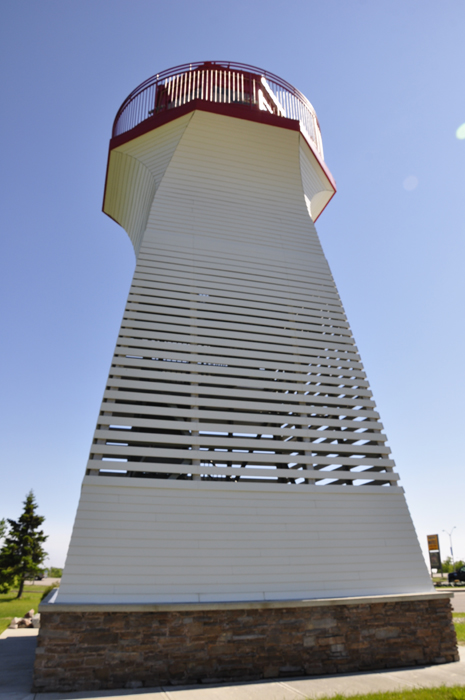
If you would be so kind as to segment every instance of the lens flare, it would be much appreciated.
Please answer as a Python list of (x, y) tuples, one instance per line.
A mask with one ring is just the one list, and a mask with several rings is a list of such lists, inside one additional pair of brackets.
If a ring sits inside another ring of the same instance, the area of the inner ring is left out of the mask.
[(403, 181), (403, 186), (405, 190), (409, 191), (413, 191), (418, 185), (418, 179), (416, 176), (412, 175), (408, 177)]
[(458, 128), (456, 131), (456, 135), (457, 139), (462, 140), (464, 140), (465, 138), (465, 123), (458, 127)]

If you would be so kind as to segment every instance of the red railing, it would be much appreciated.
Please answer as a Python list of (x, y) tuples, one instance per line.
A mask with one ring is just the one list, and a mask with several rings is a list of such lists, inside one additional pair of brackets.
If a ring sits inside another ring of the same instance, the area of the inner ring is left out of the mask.
[(267, 71), (240, 63), (217, 61), (186, 64), (164, 71), (150, 78), (137, 87), (125, 100), (118, 111), (113, 126), (113, 136), (117, 136), (128, 131), (158, 113), (181, 106), (195, 99), (221, 103), (238, 105), (252, 109), (267, 111), (278, 116), (298, 120), (303, 135), (312, 142), (322, 159), (323, 151), (320, 129), (315, 111), (306, 97), (290, 84)]

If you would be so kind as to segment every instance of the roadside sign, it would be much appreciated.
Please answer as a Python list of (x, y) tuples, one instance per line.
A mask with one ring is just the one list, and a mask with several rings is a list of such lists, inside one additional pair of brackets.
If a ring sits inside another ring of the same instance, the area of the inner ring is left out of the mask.
[(432, 535), (428, 535), (427, 538), (431, 570), (434, 569), (441, 571), (442, 568), (441, 561), (439, 542), (439, 536), (436, 534)]

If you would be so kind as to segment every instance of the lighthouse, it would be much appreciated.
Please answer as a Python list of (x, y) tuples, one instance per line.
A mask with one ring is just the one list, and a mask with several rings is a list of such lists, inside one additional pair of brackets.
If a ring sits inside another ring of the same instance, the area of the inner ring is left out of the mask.
[[(279, 677), (294, 669), (295, 675), (382, 667), (388, 657), (395, 666), (456, 658), (448, 596), (434, 592), (366, 374), (314, 224), (335, 193), (335, 182), (325, 162), (319, 123), (311, 103), (292, 85), (265, 70), (223, 61), (186, 64), (151, 77), (130, 94), (117, 113), (110, 142), (103, 211), (125, 229), (134, 247), (136, 264), (87, 463), (71, 543), (59, 592), (42, 605), (44, 629), (50, 631), (62, 615), (77, 615), (75, 635), (108, 635), (101, 651), (121, 660), (86, 666), (86, 673), (51, 679), (43, 672), (46, 655), (53, 654), (54, 635), (41, 638), (42, 656), (36, 662), (36, 689), (123, 688), (129, 676), (140, 678), (140, 685), (208, 679)], [(417, 635), (433, 616), (445, 627), (433, 639)], [(137, 619), (152, 651), (130, 638)], [(127, 639), (139, 649), (138, 661), (123, 660)], [(398, 641), (405, 634), (413, 651), (406, 657)]]

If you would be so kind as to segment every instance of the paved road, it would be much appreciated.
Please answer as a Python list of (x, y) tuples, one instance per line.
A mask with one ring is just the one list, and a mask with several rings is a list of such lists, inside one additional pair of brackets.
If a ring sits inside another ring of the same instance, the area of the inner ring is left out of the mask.
[(452, 605), (454, 612), (465, 613), (465, 590), (455, 592), (454, 597), (452, 600)]
[(59, 584), (61, 580), (60, 578), (51, 578), (48, 577), (41, 580), (24, 582), (28, 585), (45, 586), (49, 586), (53, 584), (59, 585)]

